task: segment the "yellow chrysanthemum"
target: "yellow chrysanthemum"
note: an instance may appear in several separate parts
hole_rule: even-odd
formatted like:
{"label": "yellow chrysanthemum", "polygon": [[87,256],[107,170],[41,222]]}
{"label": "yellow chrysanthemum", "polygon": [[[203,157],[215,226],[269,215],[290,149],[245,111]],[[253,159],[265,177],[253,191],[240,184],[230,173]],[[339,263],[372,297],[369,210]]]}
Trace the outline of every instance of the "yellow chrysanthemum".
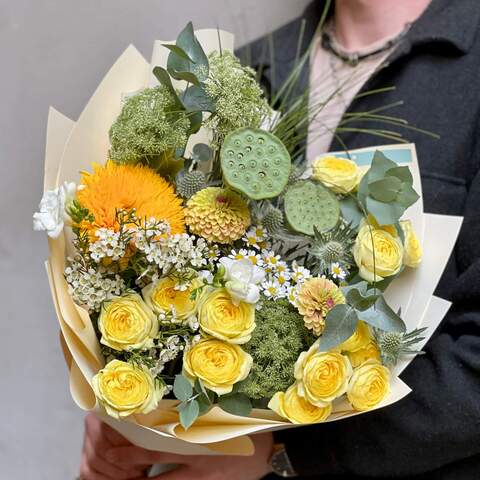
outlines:
{"label": "yellow chrysanthemum", "polygon": [[250,213],[247,204],[240,195],[230,190],[217,187],[210,187],[202,190],[197,193],[187,202],[186,211],[186,222],[192,233],[196,234],[210,241],[221,243],[230,243],[241,238],[250,224]]}
{"label": "yellow chrysanthemum", "polygon": [[341,291],[335,283],[325,278],[314,277],[309,279],[304,282],[300,289],[296,303],[298,311],[304,318],[305,325],[308,329],[313,331],[314,335],[319,336],[323,331],[325,324],[325,318],[328,312],[336,305],[345,303],[345,299]]}
{"label": "yellow chrysanthemum", "polygon": [[93,229],[104,227],[115,230],[118,228],[115,216],[116,210],[123,209],[128,211],[134,209],[139,218],[153,218],[168,221],[170,225],[172,233],[183,233],[185,229],[184,212],[181,199],[177,197],[172,186],[163,178],[147,166],[139,165],[119,165],[109,160],[104,166],[93,164],[93,173],[83,172],[81,182],[82,187],[77,194],[78,200],[83,207],[88,209],[95,219]]}

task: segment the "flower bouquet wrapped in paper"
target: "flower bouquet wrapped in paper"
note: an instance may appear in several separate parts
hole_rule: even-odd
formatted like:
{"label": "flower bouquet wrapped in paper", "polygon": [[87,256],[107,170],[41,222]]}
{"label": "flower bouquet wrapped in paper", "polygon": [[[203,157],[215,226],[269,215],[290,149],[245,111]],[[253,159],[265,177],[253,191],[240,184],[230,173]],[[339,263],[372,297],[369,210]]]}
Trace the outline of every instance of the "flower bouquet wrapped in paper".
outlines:
{"label": "flower bouquet wrapped in paper", "polygon": [[[266,98],[251,69],[242,65],[233,53],[233,37],[224,31],[204,30],[195,33],[190,23],[173,43],[156,42],[151,65],[130,46],[110,70],[75,123],[52,109],[49,116],[45,171],[45,193],[34,219],[34,227],[49,234],[50,257],[46,263],[74,400],[82,409],[95,411],[135,444],[149,449],[192,454],[251,454],[253,448],[248,434],[306,424],[333,421],[392,404],[410,392],[398,376],[439,324],[450,304],[432,296],[461,226],[458,218],[423,214],[420,179],[414,145],[405,144],[331,153],[303,168],[296,157],[307,134],[299,128],[309,119],[308,95],[280,102]],[[297,67],[282,91],[287,98],[298,73]],[[442,231],[442,245],[433,240]]]}

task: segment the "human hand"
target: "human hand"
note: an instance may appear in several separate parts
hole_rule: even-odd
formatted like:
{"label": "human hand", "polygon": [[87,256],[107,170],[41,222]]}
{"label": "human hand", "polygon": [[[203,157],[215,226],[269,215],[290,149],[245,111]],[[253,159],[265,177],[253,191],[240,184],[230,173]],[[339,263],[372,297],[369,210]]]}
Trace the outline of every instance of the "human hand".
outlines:
{"label": "human hand", "polygon": [[131,480],[145,478],[145,466],[137,465],[120,465],[110,461],[105,454],[113,448],[131,448],[134,446],[116,431],[97,418],[94,414],[90,413],[85,417],[85,430],[84,441],[80,471],[80,480]]}
{"label": "human hand", "polygon": [[130,445],[114,446],[106,453],[106,457],[110,463],[127,470],[140,467],[144,469],[148,466],[155,464],[174,464],[179,465],[176,469],[152,478],[151,480],[189,480],[193,479],[200,480],[259,480],[272,471],[269,462],[273,447],[273,437],[271,433],[266,433],[251,436],[255,447],[255,454],[251,456],[221,456],[183,455],[146,450],[142,448]]}

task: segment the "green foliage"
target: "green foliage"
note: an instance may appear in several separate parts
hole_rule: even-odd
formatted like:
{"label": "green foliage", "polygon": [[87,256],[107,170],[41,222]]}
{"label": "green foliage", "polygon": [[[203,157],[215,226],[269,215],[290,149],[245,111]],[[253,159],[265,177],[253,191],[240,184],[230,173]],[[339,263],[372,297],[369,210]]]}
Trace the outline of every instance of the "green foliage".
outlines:
{"label": "green foliage", "polygon": [[234,415],[244,416],[248,416],[252,409],[252,405],[249,398],[245,394],[241,393],[234,393],[230,394],[219,396],[218,405],[225,411]]}
{"label": "green foliage", "polygon": [[224,177],[227,183],[233,188],[243,193],[251,199],[258,200],[276,197],[281,194],[287,184],[291,168],[291,160],[288,152],[280,141],[273,135],[261,129],[246,127],[234,131],[226,137],[221,150],[221,164]]}
{"label": "green foliage", "polygon": [[325,322],[325,327],[320,340],[320,351],[327,351],[337,346],[349,338],[356,330],[359,318],[355,308],[347,304],[338,304],[328,312]]}
{"label": "green foliage", "polygon": [[175,96],[164,86],[160,85],[154,88],[148,88],[126,100],[119,116],[110,129],[110,139],[111,143],[110,158],[119,164],[144,162],[150,164],[158,163],[158,157],[173,157],[173,153],[176,148],[183,148],[187,141],[190,124],[187,114],[183,111],[179,111]]}
{"label": "green foliage", "polygon": [[192,396],[193,392],[193,388],[190,382],[182,375],[176,375],[175,378],[173,388],[173,392],[176,398],[181,401],[186,401]]}
{"label": "green foliage", "polygon": [[215,52],[209,55],[210,73],[209,77],[205,82],[205,91],[216,105],[215,112],[207,121],[206,125],[212,129],[216,135],[214,142],[218,148],[227,134],[241,127],[259,127],[263,119],[269,115],[270,109],[261,89],[255,78],[255,71],[248,67],[242,66],[239,60],[231,53],[226,50],[221,53]]}
{"label": "green foliage", "polygon": [[321,184],[309,180],[307,181],[299,181],[288,188],[285,195],[285,212],[286,218],[291,228],[296,231],[310,236],[314,235],[314,229],[316,228],[321,232],[325,232],[335,227],[339,221],[340,213],[340,208],[339,203],[335,195]]}
{"label": "green foliage", "polygon": [[408,207],[417,201],[419,197],[413,188],[413,179],[408,166],[400,167],[394,162],[390,160],[380,151],[376,151],[372,163],[371,167],[362,179],[359,186],[358,193],[358,198],[364,208],[368,213],[372,214],[380,225],[395,224],[400,218]]}
{"label": "green foliage", "polygon": [[294,307],[286,300],[275,301],[269,300],[263,303],[261,310],[256,312],[256,328],[252,335],[252,339],[243,347],[253,358],[253,364],[252,369],[247,379],[238,385],[238,391],[245,394],[252,399],[271,398],[275,392],[286,390],[294,381],[294,366],[299,354],[309,346],[309,341],[303,320]]}

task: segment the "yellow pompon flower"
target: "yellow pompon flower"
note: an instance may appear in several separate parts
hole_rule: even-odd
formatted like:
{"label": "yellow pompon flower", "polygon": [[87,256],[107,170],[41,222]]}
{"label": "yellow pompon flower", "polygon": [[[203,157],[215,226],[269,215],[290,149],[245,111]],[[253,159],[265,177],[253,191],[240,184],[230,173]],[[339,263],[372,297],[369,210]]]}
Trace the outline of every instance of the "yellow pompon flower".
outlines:
{"label": "yellow pompon flower", "polygon": [[201,331],[205,334],[230,343],[239,344],[245,344],[251,339],[251,335],[256,326],[255,321],[255,305],[241,301],[236,304],[226,289],[217,289],[205,294],[198,311],[198,319]]}
{"label": "yellow pompon flower", "polygon": [[187,320],[195,314],[198,306],[198,298],[192,299],[192,295],[193,291],[202,286],[204,282],[199,278],[194,278],[185,290],[177,287],[178,282],[175,278],[165,277],[144,287],[142,291],[143,298],[148,306],[157,314],[165,313],[170,314],[174,314],[176,318],[183,321]]}
{"label": "yellow pompon flower", "polygon": [[371,342],[372,338],[368,325],[364,321],[359,321],[356,331],[350,337],[337,347],[337,348],[343,352],[355,352],[364,348]]}
{"label": "yellow pompon flower", "polygon": [[138,367],[126,362],[116,360],[112,360],[92,378],[92,387],[99,401],[104,407],[107,413],[111,416],[118,419],[128,416],[135,413],[148,413],[155,409],[165,392],[165,386],[156,381],[146,367]]}
{"label": "yellow pompon flower", "polygon": [[364,411],[373,408],[381,402],[390,393],[390,373],[388,369],[375,360],[370,360],[355,369],[348,386],[347,397],[353,408],[359,411]]}
{"label": "yellow pompon flower", "polygon": [[249,209],[245,200],[238,194],[231,190],[217,187],[208,187],[198,192],[190,198],[187,203],[185,212],[186,218],[186,222],[189,227],[191,232],[213,242],[228,244],[241,238],[245,233],[251,221]]}
{"label": "yellow pompon flower", "polygon": [[380,352],[377,346],[373,340],[365,346],[365,347],[355,351],[347,352],[349,358],[353,368],[357,367],[369,360],[373,360],[380,361]]}
{"label": "yellow pompon flower", "polygon": [[104,166],[96,164],[93,165],[93,173],[82,172],[81,187],[77,194],[77,198],[81,205],[94,215],[95,219],[94,224],[89,227],[95,229],[103,227],[115,230],[119,229],[115,217],[116,210],[123,209],[128,211],[135,208],[138,218],[152,218],[168,221],[172,234],[184,233],[185,229],[184,212],[181,199],[176,195],[173,187],[168,182],[149,167],[141,165],[119,165],[109,160]]}
{"label": "yellow pompon flower", "polygon": [[326,406],[320,407],[313,405],[304,398],[298,395],[297,389],[297,385],[294,384],[288,388],[286,392],[277,392],[270,400],[268,407],[279,415],[287,419],[294,424],[308,424],[324,422],[330,415],[332,411],[332,404],[328,403]]}
{"label": "yellow pompon flower", "polygon": [[303,315],[306,328],[313,331],[314,335],[319,336],[323,331],[325,324],[325,318],[328,312],[336,305],[345,303],[345,298],[341,291],[335,283],[325,278],[315,277],[306,280],[299,289],[298,296],[296,300],[296,305],[300,314]]}
{"label": "yellow pompon flower", "polygon": [[243,350],[240,346],[232,344],[219,340],[210,338],[206,338],[194,344],[185,351],[183,361],[183,374],[193,382],[197,378],[202,380],[206,388],[211,390],[220,395],[229,394],[233,389],[233,385],[245,379],[248,375],[253,363],[252,357]]}
{"label": "yellow pompon flower", "polygon": [[297,388],[298,394],[314,405],[320,407],[324,407],[337,398],[343,395],[347,390],[348,383],[352,374],[352,369],[349,358],[335,351],[327,352],[319,352],[320,338],[311,346],[309,350],[300,354],[294,368],[294,375],[297,382]]}

